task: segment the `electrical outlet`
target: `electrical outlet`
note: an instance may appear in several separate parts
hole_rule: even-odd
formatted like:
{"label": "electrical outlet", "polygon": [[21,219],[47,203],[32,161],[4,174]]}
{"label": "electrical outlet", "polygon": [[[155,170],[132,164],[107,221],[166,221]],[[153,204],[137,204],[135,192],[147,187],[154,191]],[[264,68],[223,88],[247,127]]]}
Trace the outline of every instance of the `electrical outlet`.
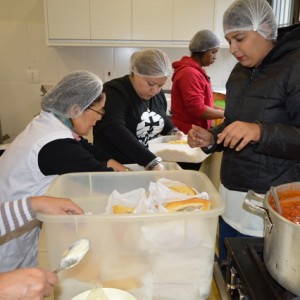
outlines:
{"label": "electrical outlet", "polygon": [[38,70],[28,69],[27,70],[27,82],[30,83],[38,83],[39,81],[39,77]]}
{"label": "electrical outlet", "polygon": [[104,79],[103,77],[104,82],[106,82],[112,80],[114,77],[115,79],[115,70],[104,70]]}

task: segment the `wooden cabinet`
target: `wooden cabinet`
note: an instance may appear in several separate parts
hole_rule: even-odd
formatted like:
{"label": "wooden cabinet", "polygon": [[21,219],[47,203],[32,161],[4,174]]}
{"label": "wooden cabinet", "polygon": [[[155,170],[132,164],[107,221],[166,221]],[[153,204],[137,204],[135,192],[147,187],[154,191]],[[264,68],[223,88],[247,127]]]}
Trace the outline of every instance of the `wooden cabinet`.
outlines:
{"label": "wooden cabinet", "polygon": [[44,0],[47,38],[48,45],[73,45],[136,46],[181,46],[186,47],[192,37],[198,30],[205,29],[214,29],[214,14],[215,6],[214,1],[202,0],[112,0]]}

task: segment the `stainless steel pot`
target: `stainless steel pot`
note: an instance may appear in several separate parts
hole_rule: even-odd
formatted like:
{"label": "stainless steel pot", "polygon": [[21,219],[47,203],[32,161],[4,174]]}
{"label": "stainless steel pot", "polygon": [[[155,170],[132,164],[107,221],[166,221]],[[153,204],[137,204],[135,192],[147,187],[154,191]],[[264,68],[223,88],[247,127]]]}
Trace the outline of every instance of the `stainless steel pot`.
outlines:
{"label": "stainless steel pot", "polygon": [[[250,190],[247,194],[244,200],[244,204],[255,211],[263,214],[265,219],[264,251],[263,249],[264,261],[267,269],[273,278],[281,285],[295,295],[300,296],[300,226],[291,222],[280,215],[271,207],[269,200],[273,198],[271,191],[267,192],[264,197]],[[275,187],[276,192],[280,195],[281,193],[289,191],[300,191],[300,182],[293,182]],[[250,201],[252,200],[258,200],[263,201],[264,207],[257,206]]]}

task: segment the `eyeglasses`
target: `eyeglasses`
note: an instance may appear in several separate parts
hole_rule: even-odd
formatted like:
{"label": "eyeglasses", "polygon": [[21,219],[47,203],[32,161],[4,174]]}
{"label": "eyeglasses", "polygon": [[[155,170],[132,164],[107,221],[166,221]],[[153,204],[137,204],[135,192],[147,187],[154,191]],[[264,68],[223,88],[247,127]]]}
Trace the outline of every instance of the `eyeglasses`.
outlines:
{"label": "eyeglasses", "polygon": [[86,109],[88,109],[95,112],[101,116],[102,117],[105,113],[105,111],[102,107],[101,111],[98,111],[93,109],[89,107]]}

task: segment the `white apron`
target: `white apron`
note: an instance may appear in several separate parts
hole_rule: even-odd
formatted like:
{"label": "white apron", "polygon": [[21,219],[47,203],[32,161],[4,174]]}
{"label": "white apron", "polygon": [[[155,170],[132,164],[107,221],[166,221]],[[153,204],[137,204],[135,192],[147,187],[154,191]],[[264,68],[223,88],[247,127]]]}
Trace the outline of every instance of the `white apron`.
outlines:
{"label": "white apron", "polygon": [[[42,112],[34,118],[25,129],[12,143],[0,158],[0,202],[10,201],[29,196],[38,196],[44,194],[51,183],[58,175],[48,176],[44,176],[41,172],[38,165],[38,156],[39,152],[44,145],[54,140],[66,138],[74,138],[70,129],[63,125],[52,113]],[[0,238],[0,272],[26,267],[37,266],[37,256],[38,238],[40,230],[40,224],[36,219],[19,230]]]}
{"label": "white apron", "polygon": [[[225,203],[225,211],[222,217],[226,223],[241,233],[247,235],[259,237],[264,237],[264,220],[263,216],[259,215],[252,211],[243,204],[246,194],[247,193],[243,192],[234,191],[226,189],[221,183],[219,191]],[[263,205],[262,202],[251,200],[252,203],[261,206]]]}

